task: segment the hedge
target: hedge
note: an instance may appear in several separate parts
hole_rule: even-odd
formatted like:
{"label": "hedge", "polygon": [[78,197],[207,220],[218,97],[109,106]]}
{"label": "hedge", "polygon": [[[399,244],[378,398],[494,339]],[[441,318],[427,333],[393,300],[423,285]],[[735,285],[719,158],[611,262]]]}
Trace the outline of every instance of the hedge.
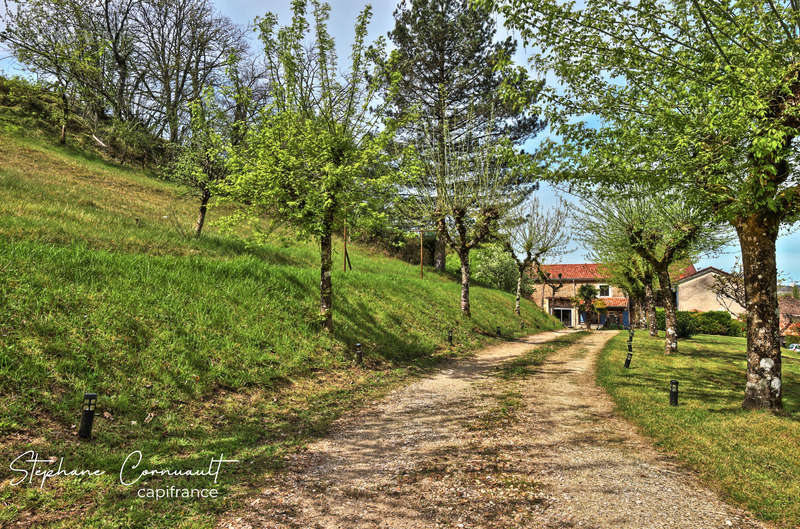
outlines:
{"label": "hedge", "polygon": [[[703,334],[733,336],[745,336],[745,327],[744,323],[732,318],[730,314],[726,311],[691,312],[687,311],[678,311],[676,315],[678,322],[678,338],[686,338],[694,334]],[[664,309],[657,309],[656,317],[658,330],[665,330],[665,313]]]}

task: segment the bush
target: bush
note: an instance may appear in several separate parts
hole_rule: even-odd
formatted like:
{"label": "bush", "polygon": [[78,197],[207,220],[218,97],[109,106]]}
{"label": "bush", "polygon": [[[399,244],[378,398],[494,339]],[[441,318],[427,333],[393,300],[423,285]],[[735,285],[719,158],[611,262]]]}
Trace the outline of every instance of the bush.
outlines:
{"label": "bush", "polygon": [[746,337],[746,326],[745,322],[743,322],[737,319],[732,319],[730,328],[731,332],[730,336]]}
{"label": "bush", "polygon": [[[686,337],[696,334],[702,334],[717,335],[741,337],[746,335],[745,323],[735,319],[726,311],[691,312],[683,311],[677,311],[678,325],[678,338]],[[657,309],[656,316],[657,326],[659,330],[665,330],[665,313],[664,309]],[[688,336],[682,336],[682,332],[689,332]]]}
{"label": "bush", "polygon": [[703,334],[733,336],[738,336],[738,329],[733,325],[731,315],[726,311],[707,311],[709,312],[695,313],[694,316],[697,326],[697,334]]}
{"label": "bush", "polygon": [[[693,313],[685,311],[677,311],[676,315],[677,323],[677,337],[680,339],[686,339],[697,333],[697,325]],[[656,314],[656,318],[658,329],[664,332],[666,328],[665,317],[665,309],[657,309]]]}
{"label": "bush", "polygon": [[784,337],[785,343],[785,345],[788,346],[793,344],[800,343],[800,336],[791,335],[787,335]]}

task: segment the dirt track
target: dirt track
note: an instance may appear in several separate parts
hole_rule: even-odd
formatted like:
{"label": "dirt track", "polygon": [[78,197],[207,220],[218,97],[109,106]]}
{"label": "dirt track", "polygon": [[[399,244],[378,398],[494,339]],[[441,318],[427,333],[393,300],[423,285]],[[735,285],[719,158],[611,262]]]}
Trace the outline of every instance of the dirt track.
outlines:
{"label": "dirt track", "polygon": [[329,437],[313,444],[291,461],[288,470],[275,477],[244,509],[221,520],[221,528],[249,529],[254,528],[508,528],[512,527],[661,528],[765,527],[738,510],[723,503],[690,474],[651,448],[627,423],[613,416],[611,401],[593,382],[595,356],[615,332],[594,332],[572,345],[557,350],[533,376],[509,381],[492,376],[498,366],[566,332],[545,333],[492,347],[437,374],[401,389],[362,412],[339,422]]}

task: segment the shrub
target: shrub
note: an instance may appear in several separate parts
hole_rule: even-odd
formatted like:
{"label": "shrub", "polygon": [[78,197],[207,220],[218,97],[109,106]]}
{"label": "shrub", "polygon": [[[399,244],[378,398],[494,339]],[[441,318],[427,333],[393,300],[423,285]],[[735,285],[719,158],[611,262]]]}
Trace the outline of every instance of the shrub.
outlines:
{"label": "shrub", "polygon": [[746,336],[746,323],[737,319],[731,319],[731,336],[744,337]]}
{"label": "shrub", "polygon": [[698,334],[722,335],[729,336],[738,336],[738,329],[733,325],[731,315],[726,311],[709,311],[694,314]]}
{"label": "shrub", "polygon": [[800,343],[800,336],[792,335],[787,335],[784,337],[785,343],[785,345],[788,346],[792,344]]}
{"label": "shrub", "polygon": [[[676,315],[677,323],[677,338],[682,339],[688,338],[697,333],[697,325],[693,313],[684,311],[677,311]],[[664,309],[657,309],[656,314],[656,318],[658,329],[664,331],[666,327],[665,320],[665,313]]]}

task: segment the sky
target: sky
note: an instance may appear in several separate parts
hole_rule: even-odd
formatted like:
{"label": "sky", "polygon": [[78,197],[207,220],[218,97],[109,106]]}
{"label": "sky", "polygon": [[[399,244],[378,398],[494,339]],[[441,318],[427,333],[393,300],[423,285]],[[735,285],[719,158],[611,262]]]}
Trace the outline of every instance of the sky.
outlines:
{"label": "sky", "polygon": [[[277,1],[273,0],[213,0],[219,10],[237,23],[245,25],[251,24],[257,16],[261,16],[267,11],[275,12],[278,16],[280,25],[287,23],[291,16],[290,2],[286,0]],[[340,59],[344,65],[353,39],[355,17],[365,4],[365,0],[329,0],[331,7],[329,30],[336,42]],[[778,267],[786,281],[800,281],[800,229],[794,233],[782,236],[778,239],[777,256]],[[369,27],[369,37],[373,39],[386,34],[394,25],[393,12],[397,4],[396,0],[374,0],[371,4],[373,8],[373,17]],[[726,270],[731,269],[739,252],[738,243],[726,249],[720,256],[705,256],[695,263],[697,270],[711,265]],[[573,242],[573,250],[560,261],[566,263],[578,263],[587,261],[586,250]],[[555,190],[544,182],[538,192],[541,202],[546,205],[554,204],[557,196]],[[5,54],[0,51],[0,72],[15,73],[17,68],[12,59],[4,59]],[[515,58],[519,64],[527,64],[525,49],[521,45]],[[530,150],[549,133],[546,130],[524,147]],[[504,28],[498,27],[498,37],[506,34]],[[258,43],[254,40],[254,49],[258,50]],[[565,199],[572,201],[568,195]]]}

